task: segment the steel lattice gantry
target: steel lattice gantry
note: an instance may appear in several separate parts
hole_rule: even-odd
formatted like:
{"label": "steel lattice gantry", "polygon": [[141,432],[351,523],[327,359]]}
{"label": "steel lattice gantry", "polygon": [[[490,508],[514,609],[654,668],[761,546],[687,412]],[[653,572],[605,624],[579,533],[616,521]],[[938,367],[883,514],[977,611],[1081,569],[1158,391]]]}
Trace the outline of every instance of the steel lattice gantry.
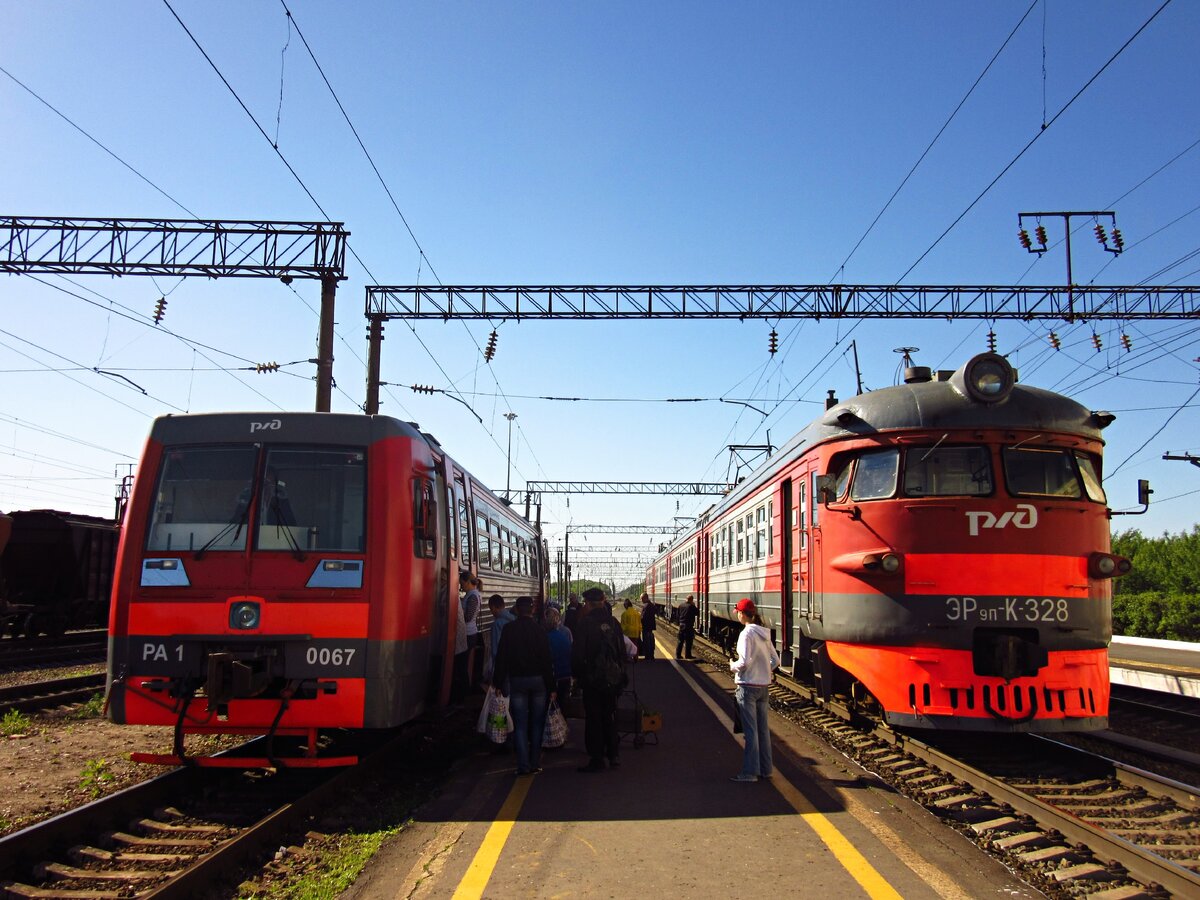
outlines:
{"label": "steel lattice gantry", "polygon": [[705,495],[725,496],[735,485],[727,483],[624,482],[571,481],[527,481],[526,486],[526,501],[540,504],[542,494],[622,494],[682,496]]}
{"label": "steel lattice gantry", "polygon": [[868,318],[1022,320],[1075,321],[1085,319],[1200,319],[1200,286],[867,286],[863,285],[525,286],[367,286],[366,298],[369,338],[366,411],[377,412],[383,323],[389,319],[418,320],[626,319],[630,320],[696,318],[713,319]]}
{"label": "steel lattice gantry", "polygon": [[341,222],[301,222],[1,216],[0,221],[0,272],[15,274],[106,274],[112,276],[184,276],[276,278],[289,282],[294,278],[320,279],[323,288],[318,342],[317,411],[329,411],[332,387],[334,304],[337,282],[343,280],[348,233]]}

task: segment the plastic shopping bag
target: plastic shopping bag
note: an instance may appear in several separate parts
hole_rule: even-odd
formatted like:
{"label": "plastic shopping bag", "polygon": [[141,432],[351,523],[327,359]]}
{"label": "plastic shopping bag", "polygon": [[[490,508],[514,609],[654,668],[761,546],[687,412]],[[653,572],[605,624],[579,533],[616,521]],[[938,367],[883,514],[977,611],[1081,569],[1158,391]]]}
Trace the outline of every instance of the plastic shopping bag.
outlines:
{"label": "plastic shopping bag", "polygon": [[548,709],[543,737],[542,746],[548,748],[558,748],[565,744],[568,734],[568,727],[566,719],[557,702],[552,700]]}
{"label": "plastic shopping bag", "polygon": [[503,744],[514,727],[509,710],[508,698],[498,693],[494,687],[490,687],[481,712],[480,723],[480,730],[494,743]]}

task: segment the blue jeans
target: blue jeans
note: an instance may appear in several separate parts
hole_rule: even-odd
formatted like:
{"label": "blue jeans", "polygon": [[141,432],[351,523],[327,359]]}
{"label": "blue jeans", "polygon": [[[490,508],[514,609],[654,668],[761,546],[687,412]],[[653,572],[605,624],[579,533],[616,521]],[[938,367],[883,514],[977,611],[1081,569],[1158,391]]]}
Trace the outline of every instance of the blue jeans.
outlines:
{"label": "blue jeans", "polygon": [[770,776],[773,772],[772,754],[768,716],[769,712],[768,687],[738,684],[735,690],[735,699],[741,716],[745,745],[741,774],[745,776]]}
{"label": "blue jeans", "polygon": [[539,766],[548,705],[548,692],[541,676],[513,676],[508,679],[507,689],[514,726],[514,746],[517,758],[518,772],[528,772]]}

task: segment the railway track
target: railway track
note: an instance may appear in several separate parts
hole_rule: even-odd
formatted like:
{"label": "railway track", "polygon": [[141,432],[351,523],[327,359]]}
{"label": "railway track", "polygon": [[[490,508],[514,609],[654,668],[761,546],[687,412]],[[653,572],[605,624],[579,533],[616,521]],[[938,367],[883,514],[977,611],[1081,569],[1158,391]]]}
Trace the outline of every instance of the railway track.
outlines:
{"label": "railway track", "polygon": [[0,641],[0,673],[53,665],[70,665],[105,661],[107,653],[107,633],[103,628],[67,633],[62,638],[28,640],[8,638]]}
{"label": "railway track", "polygon": [[[423,722],[382,739],[353,734],[344,739],[358,743],[359,765],[340,769],[297,769],[242,771],[218,768],[182,767],[0,839],[0,897],[54,900],[137,897],[141,900],[204,896],[221,885],[236,893],[236,884],[269,866],[278,848],[302,840],[313,818],[382,779],[393,780],[397,771],[406,771],[415,782],[429,766],[443,721]],[[252,743],[226,752],[230,755],[262,755],[263,748]],[[446,755],[438,754],[435,764],[444,768]]]}
{"label": "railway track", "polygon": [[0,717],[12,711],[28,712],[67,704],[87,701],[105,688],[105,675],[101,673],[35,682],[0,688]]}
{"label": "railway track", "polygon": [[[1073,897],[1094,896],[1110,900],[1131,900],[1138,897],[1200,897],[1200,789],[1064,743],[1030,735],[974,737],[967,735],[913,737],[877,723],[866,725],[860,716],[840,704],[815,704],[813,689],[780,677],[772,688],[771,701],[778,711],[823,737],[839,750],[970,837],[973,841],[1029,877],[1047,891]],[[719,646],[703,643],[704,653],[724,672],[726,657]]]}

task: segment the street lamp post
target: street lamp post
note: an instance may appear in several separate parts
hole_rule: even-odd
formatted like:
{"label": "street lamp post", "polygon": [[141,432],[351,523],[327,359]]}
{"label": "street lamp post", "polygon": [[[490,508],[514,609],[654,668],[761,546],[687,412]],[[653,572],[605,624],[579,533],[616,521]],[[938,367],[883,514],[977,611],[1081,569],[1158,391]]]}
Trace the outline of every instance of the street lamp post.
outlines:
{"label": "street lamp post", "polygon": [[507,467],[505,501],[511,503],[511,496],[510,492],[511,484],[511,446],[512,422],[518,415],[510,411],[505,414],[505,418],[508,419],[508,436]]}

